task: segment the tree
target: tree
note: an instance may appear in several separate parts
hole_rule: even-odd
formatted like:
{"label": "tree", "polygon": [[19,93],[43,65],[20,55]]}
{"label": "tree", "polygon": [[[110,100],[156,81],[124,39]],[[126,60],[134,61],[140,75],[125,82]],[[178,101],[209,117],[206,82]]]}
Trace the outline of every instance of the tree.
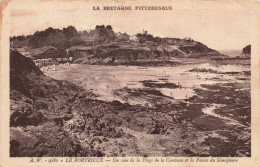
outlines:
{"label": "tree", "polygon": [[68,27],[63,29],[63,34],[66,36],[64,37],[71,38],[77,35],[78,33],[76,29],[74,29],[76,28],[72,26],[68,26]]}
{"label": "tree", "polygon": [[104,29],[105,29],[105,26],[103,25],[96,25],[95,29],[97,30]]}
{"label": "tree", "polygon": [[107,29],[112,31],[113,29],[111,25],[107,25],[106,28]]}
{"label": "tree", "polygon": [[37,39],[33,36],[29,41],[29,46],[33,47],[34,48],[40,47],[41,46],[39,40]]}

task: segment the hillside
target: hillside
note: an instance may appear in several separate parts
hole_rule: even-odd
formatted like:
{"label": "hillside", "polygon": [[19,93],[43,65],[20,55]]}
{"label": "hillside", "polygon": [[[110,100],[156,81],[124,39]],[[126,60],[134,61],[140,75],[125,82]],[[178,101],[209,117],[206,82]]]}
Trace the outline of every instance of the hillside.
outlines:
{"label": "hillside", "polygon": [[152,35],[147,33],[147,31],[131,36],[125,33],[118,33],[114,32],[112,26],[108,25],[109,26],[100,25],[102,26],[96,26],[95,30],[83,31],[78,32],[73,26],[70,26],[61,30],[57,29],[49,28],[43,31],[36,32],[32,35],[26,36],[11,37],[10,39],[12,48],[18,48],[23,47],[32,55],[36,58],[49,57],[44,53],[38,53],[37,50],[43,50],[42,48],[50,47],[54,48],[46,53],[49,52],[55,56],[64,57],[69,56],[74,57],[77,63],[102,64],[107,64],[116,65],[120,64],[131,65],[175,65],[174,58],[202,58],[206,59],[219,58],[224,58],[227,57],[201,43],[188,38],[181,39],[175,38],[165,38],[155,37]]}
{"label": "hillside", "polygon": [[196,44],[184,45],[176,46],[178,45],[160,44],[155,44],[147,42],[142,44],[140,43],[124,43],[115,42],[105,45],[100,45],[85,47],[83,45],[77,46],[72,47],[74,48],[69,48],[69,55],[73,57],[77,60],[76,63],[98,64],[117,65],[158,65],[165,66],[178,64],[173,60],[176,58],[202,58],[206,59],[219,58],[223,58],[225,57],[218,52],[213,50],[202,44]]}

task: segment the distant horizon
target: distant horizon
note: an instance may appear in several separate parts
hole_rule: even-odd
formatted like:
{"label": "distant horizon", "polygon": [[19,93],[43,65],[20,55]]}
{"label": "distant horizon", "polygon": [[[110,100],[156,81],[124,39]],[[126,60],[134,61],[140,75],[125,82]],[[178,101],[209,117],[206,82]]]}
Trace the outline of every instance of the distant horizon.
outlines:
{"label": "distant horizon", "polygon": [[233,57],[240,56],[242,52],[242,50],[243,48],[239,49],[235,49],[227,50],[219,50],[217,51],[221,53],[222,54],[230,56],[228,57]]}

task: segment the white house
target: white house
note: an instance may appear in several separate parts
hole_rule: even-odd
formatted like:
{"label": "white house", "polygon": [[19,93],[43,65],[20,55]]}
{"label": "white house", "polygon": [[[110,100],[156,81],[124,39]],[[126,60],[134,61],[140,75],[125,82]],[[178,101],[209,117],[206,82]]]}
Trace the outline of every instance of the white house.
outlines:
{"label": "white house", "polygon": [[138,37],[136,35],[132,35],[131,37],[130,35],[130,40],[136,42],[138,42]]}

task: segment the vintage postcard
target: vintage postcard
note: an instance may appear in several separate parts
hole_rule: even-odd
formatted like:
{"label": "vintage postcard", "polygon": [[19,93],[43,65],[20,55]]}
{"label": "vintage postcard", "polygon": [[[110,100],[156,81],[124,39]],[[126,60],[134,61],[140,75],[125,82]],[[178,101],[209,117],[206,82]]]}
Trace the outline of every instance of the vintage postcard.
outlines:
{"label": "vintage postcard", "polygon": [[260,78],[260,1],[223,0],[103,0],[2,0],[1,5],[1,78],[0,167],[33,166],[82,166],[86,167],[143,166],[163,167],[174,166],[227,166],[260,167]]}

